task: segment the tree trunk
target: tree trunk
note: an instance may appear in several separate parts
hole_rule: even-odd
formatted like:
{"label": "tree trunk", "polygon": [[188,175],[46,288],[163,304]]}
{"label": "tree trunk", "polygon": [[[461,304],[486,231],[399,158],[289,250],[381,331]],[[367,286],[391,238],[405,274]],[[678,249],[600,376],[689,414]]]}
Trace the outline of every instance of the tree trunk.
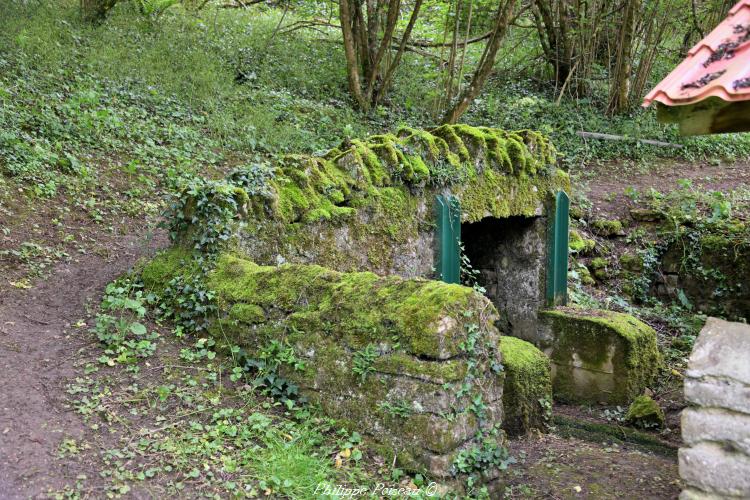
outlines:
{"label": "tree trunk", "polygon": [[357,45],[353,28],[354,21],[351,13],[349,0],[340,0],[339,4],[340,8],[340,18],[347,69],[348,83],[350,92],[362,111],[369,112],[369,103],[364,97],[361,89],[359,69],[359,63],[357,55]]}
{"label": "tree trunk", "polygon": [[458,120],[468,108],[471,103],[479,94],[492,71],[498,51],[509,26],[512,21],[512,11],[515,1],[513,0],[505,0],[498,8],[492,36],[488,42],[470,84],[463,92],[454,106],[444,116],[442,122],[450,124],[456,123]]}
{"label": "tree trunk", "polygon": [[633,49],[636,14],[640,8],[640,0],[625,0],[626,3],[622,18],[622,22],[617,39],[617,56],[615,62],[615,66],[612,72],[612,80],[610,88],[610,96],[608,109],[610,113],[615,114],[620,113],[628,109],[629,105],[630,89],[630,81],[632,70],[632,49]]}

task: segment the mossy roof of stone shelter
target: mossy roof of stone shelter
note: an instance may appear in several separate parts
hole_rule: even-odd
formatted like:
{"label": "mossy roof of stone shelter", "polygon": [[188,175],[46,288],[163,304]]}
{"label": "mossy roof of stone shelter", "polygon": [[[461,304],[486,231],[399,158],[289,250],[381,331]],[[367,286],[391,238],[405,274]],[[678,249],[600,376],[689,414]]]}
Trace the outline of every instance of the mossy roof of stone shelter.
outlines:
{"label": "mossy roof of stone shelter", "polygon": [[289,155],[280,162],[271,181],[272,192],[262,213],[289,223],[344,219],[368,204],[367,199],[377,198],[381,189],[397,186],[407,186],[414,195],[428,190],[448,190],[461,200],[463,219],[473,222],[487,216],[534,215],[546,192],[569,188],[568,175],[554,167],[556,154],[548,138],[537,132],[527,130],[512,132],[489,128],[464,125],[444,125],[428,131],[403,127],[395,134],[374,135],[364,140],[348,139],[338,147],[321,156]]}

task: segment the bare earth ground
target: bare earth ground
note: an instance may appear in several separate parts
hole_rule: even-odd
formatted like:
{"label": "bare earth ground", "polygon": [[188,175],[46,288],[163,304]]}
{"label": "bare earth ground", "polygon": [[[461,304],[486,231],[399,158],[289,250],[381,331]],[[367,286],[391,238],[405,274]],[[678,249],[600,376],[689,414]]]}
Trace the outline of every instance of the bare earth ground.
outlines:
{"label": "bare earth ground", "polygon": [[[66,384],[80,369],[81,347],[91,344],[90,333],[75,324],[86,315],[88,306],[98,304],[104,285],[167,242],[161,233],[151,239],[145,223],[131,221],[106,232],[101,226],[82,228],[77,237],[77,249],[70,245],[64,249],[75,256],[49,265],[40,279],[17,286],[24,273],[11,267],[0,266],[0,459],[0,499],[44,496],[47,492],[60,490],[81,474],[97,476],[98,470],[88,470],[83,463],[57,457],[60,444],[66,438],[79,439],[86,429],[78,415],[67,408]],[[511,440],[511,452],[520,459],[509,472],[512,498],[675,498],[679,491],[676,460],[672,457],[649,453],[634,445],[562,437],[554,433]],[[750,165],[741,164],[728,166],[698,165],[668,165],[624,176],[620,165],[608,165],[592,168],[580,183],[595,212],[611,217],[625,215],[630,201],[623,193],[629,185],[644,193],[651,187],[663,191],[674,189],[678,179],[689,178],[697,186],[720,190],[750,186]],[[13,228],[9,236],[0,234],[0,248],[17,248],[23,241],[32,240],[56,248],[63,245],[51,220],[54,210],[44,210],[44,214],[6,208],[0,211],[0,226]],[[107,438],[98,436],[95,443]]]}
{"label": "bare earth ground", "polygon": [[694,187],[710,191],[724,191],[741,188],[750,188],[750,164],[740,162],[726,165],[702,164],[687,165],[678,163],[668,163],[652,166],[647,169],[628,168],[626,173],[621,164],[613,163],[589,168],[585,178],[574,179],[574,184],[578,183],[580,193],[586,196],[591,203],[594,214],[607,218],[622,218],[628,214],[628,209],[634,205],[625,193],[625,189],[631,187],[644,194],[651,188],[661,192],[668,192],[678,187],[678,180],[689,179]]}
{"label": "bare earth ground", "polygon": [[74,364],[79,346],[89,342],[87,329],[75,329],[76,322],[86,314],[86,306],[97,303],[105,284],[127,270],[139,259],[166,243],[163,235],[148,240],[146,234],[111,235],[99,243],[99,251],[86,254],[76,260],[58,265],[51,276],[29,289],[5,289],[0,299],[0,378],[3,382],[0,409],[0,498],[24,498],[40,496],[51,489],[57,491],[83,471],[75,470],[75,463],[56,459],[58,446],[64,437],[80,438],[84,428],[78,416],[66,408],[65,384],[75,375]]}

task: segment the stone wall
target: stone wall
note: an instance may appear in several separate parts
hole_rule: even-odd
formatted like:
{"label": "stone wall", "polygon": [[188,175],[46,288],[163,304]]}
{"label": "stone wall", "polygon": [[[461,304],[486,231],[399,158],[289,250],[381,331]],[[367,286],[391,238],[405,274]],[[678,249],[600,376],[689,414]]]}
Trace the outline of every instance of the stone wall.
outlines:
{"label": "stone wall", "polygon": [[475,223],[462,225],[462,238],[466,254],[473,268],[480,272],[479,282],[486,290],[486,294],[495,305],[498,311],[502,311],[499,327],[504,334],[528,340],[534,338],[537,332],[539,311],[545,307],[545,298],[547,263],[547,217],[511,217],[503,219],[487,218]]}
{"label": "stone wall", "polygon": [[717,232],[713,234],[704,235],[697,240],[678,241],[672,244],[663,255],[660,267],[651,290],[656,296],[668,300],[675,300],[681,290],[698,311],[731,319],[750,320],[750,240],[746,234],[734,235],[727,229],[722,229],[727,235]]}
{"label": "stone wall", "polygon": [[489,218],[502,219],[514,216],[535,217],[545,215],[557,190],[569,190],[568,175],[556,168],[554,150],[545,137],[531,131],[509,132],[488,128],[457,125],[428,130],[402,129],[396,133],[349,141],[320,157],[294,156],[285,158],[276,170],[266,196],[255,196],[238,232],[238,250],[259,264],[271,265],[285,262],[320,265],[339,271],[369,271],[381,275],[436,278],[437,234],[436,196],[454,196],[461,206],[461,223],[474,223]]}
{"label": "stone wall", "polygon": [[680,474],[686,486],[680,499],[750,498],[750,325],[728,322],[710,317],[698,338],[690,358],[685,380],[685,397],[690,406],[682,412],[682,434],[685,445],[679,452]]}
{"label": "stone wall", "polygon": [[[468,287],[420,279],[407,279],[396,276],[381,277],[369,272],[342,273],[314,265],[260,266],[248,260],[224,253],[206,283],[216,293],[219,315],[208,328],[219,346],[238,346],[259,360],[270,345],[292,350],[295,362],[278,366],[278,374],[299,386],[300,392],[343,426],[366,435],[391,463],[394,453],[400,466],[442,477],[451,476],[453,462],[458,454],[486,447],[487,439],[502,446],[504,376],[499,333],[494,325],[499,316],[489,300]],[[178,248],[153,259],[141,272],[146,289],[158,294],[172,278],[190,272],[189,254]],[[540,397],[534,388],[526,392],[516,391],[518,404],[537,410],[527,399]],[[522,358],[517,358],[518,374],[523,373]]]}

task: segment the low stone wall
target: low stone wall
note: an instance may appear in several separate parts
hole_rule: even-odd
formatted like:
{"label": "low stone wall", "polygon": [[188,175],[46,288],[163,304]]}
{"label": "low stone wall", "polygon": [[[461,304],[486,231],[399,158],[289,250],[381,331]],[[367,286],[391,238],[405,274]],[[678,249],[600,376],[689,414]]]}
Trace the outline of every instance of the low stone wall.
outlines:
{"label": "low stone wall", "polygon": [[656,275],[651,292],[664,300],[674,300],[681,290],[698,311],[731,319],[750,320],[750,240],[747,229],[740,225],[743,231],[735,235],[728,229],[711,234],[701,236],[698,241],[686,238],[671,245],[663,255],[659,271]]}
{"label": "low stone wall", "polygon": [[[279,364],[278,375],[298,385],[301,393],[344,426],[368,436],[386,457],[395,455],[402,467],[443,477],[451,476],[453,463],[459,453],[487,452],[488,441],[502,447],[504,373],[499,345],[500,335],[494,324],[499,317],[490,300],[470,288],[422,279],[407,279],[395,276],[381,277],[369,272],[343,273],[313,265],[260,266],[248,260],[226,254],[219,257],[215,270],[208,275],[207,284],[216,294],[219,316],[208,328],[218,345],[239,346],[251,357],[261,358],[271,344],[293,351],[294,362]],[[190,267],[180,261],[185,252],[177,248],[151,261],[142,272],[145,287],[158,294],[161,286]]]}
{"label": "low stone wall", "polygon": [[711,317],[699,335],[690,358],[685,380],[685,398],[692,405],[684,410],[682,416],[682,434],[685,445],[679,452],[679,462],[680,474],[686,486],[680,499],[750,498],[750,325],[728,322]]}

